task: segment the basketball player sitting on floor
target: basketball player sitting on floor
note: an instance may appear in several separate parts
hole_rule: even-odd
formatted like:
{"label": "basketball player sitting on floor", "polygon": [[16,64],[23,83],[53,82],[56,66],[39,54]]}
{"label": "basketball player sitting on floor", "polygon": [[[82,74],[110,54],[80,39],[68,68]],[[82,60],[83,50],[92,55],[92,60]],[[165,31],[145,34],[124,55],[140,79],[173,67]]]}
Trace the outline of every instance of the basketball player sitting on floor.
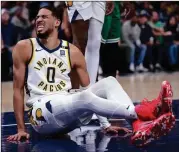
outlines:
{"label": "basketball player sitting on floor", "polygon": [[[58,39],[58,28],[60,24],[60,20],[54,8],[46,6],[39,9],[36,19],[36,30],[38,38],[34,38],[23,40],[18,42],[13,51],[14,92],[13,97],[14,110],[17,123],[17,134],[9,136],[6,140],[21,140],[22,136],[29,140],[29,135],[26,131],[24,121],[24,86],[26,89],[27,98],[26,105],[30,108],[29,115],[31,124],[35,131],[42,134],[66,133],[80,126],[89,122],[93,113],[110,118],[117,118],[122,117],[130,121],[133,127],[132,143],[141,146],[145,145],[153,139],[156,139],[169,132],[174,125],[175,119],[172,110],[172,89],[170,84],[166,81],[162,82],[162,87],[159,96],[150,102],[146,99],[136,106],[134,106],[132,101],[115,78],[111,77],[105,78],[90,86],[89,78],[84,57],[79,49],[66,41]],[[70,76],[70,72],[73,68],[78,73],[80,84],[83,87],[82,91],[74,93],[70,93],[71,85]],[[112,131],[117,132],[121,130],[127,133],[131,131],[126,128],[120,127],[114,127],[110,125],[102,127],[107,131],[105,132]],[[102,121],[99,122],[103,125]]]}

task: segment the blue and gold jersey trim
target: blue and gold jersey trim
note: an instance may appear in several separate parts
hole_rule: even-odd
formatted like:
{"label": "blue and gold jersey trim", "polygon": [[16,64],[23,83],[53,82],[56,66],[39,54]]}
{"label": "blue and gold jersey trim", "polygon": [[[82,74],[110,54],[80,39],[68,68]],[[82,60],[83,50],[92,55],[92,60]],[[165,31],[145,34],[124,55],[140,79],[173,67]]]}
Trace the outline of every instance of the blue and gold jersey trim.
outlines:
{"label": "blue and gold jersey trim", "polygon": [[70,55],[70,50],[69,41],[68,44],[68,60],[70,68],[71,70],[72,68]]}
{"label": "blue and gold jersey trim", "polygon": [[68,57],[67,56],[68,61],[68,65],[71,70],[71,65],[70,52],[69,42],[68,42],[64,40],[62,40],[62,48],[66,50],[66,53]]}
{"label": "blue and gold jersey trim", "polygon": [[30,40],[32,47],[32,51],[31,56],[28,62],[27,63],[28,66],[32,61],[34,57],[35,52],[34,48],[35,50],[34,44],[32,39],[30,37],[29,41]]}
{"label": "blue and gold jersey trim", "polygon": [[60,43],[56,48],[51,50],[47,48],[42,44],[38,38],[36,38],[38,44],[46,51],[50,53],[52,53],[60,49],[62,45],[62,40],[60,38]]}

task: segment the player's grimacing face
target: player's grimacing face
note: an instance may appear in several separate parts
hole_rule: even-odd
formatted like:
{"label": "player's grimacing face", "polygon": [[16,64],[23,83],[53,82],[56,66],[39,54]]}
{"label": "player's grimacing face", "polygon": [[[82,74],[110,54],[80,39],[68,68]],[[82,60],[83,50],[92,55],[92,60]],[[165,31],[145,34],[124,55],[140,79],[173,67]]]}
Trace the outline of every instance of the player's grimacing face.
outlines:
{"label": "player's grimacing face", "polygon": [[55,26],[55,21],[57,20],[53,15],[52,17],[52,12],[50,10],[46,9],[41,9],[40,11],[39,9],[38,15],[36,17],[36,23],[35,21],[36,25],[35,23],[36,28],[37,36],[40,35],[44,35],[48,34],[52,31],[54,30]]}

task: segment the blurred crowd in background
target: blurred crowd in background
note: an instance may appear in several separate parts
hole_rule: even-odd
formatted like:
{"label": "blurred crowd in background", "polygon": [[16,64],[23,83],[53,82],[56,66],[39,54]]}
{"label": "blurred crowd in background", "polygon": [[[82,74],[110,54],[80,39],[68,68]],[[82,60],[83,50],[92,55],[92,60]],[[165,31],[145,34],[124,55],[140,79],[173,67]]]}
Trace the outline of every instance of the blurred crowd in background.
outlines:
{"label": "blurred crowd in background", "polygon": [[[117,67],[118,72],[125,74],[139,72],[151,72],[164,71],[171,72],[179,70],[179,2],[168,2],[164,1],[156,2],[118,2],[120,12],[120,16],[118,21],[120,21],[119,29],[121,34],[118,43],[117,53],[112,51],[113,48],[108,47],[106,56],[109,56],[105,60],[105,64],[111,66],[102,66],[102,75],[108,76],[112,73],[106,71],[112,67]],[[63,2],[39,2],[32,1],[20,2],[22,1],[14,2],[3,1],[1,4],[1,75],[2,81],[12,80],[13,76],[12,61],[12,54],[13,48],[18,41],[32,37],[36,37],[36,33],[34,29],[35,18],[38,10],[41,6],[52,5],[58,9],[59,14],[63,15],[63,8],[66,7]],[[62,23],[59,29],[59,37],[72,42],[73,37],[71,33],[66,33]],[[114,63],[110,57],[111,52],[117,59]],[[101,46],[104,45],[102,41]]]}

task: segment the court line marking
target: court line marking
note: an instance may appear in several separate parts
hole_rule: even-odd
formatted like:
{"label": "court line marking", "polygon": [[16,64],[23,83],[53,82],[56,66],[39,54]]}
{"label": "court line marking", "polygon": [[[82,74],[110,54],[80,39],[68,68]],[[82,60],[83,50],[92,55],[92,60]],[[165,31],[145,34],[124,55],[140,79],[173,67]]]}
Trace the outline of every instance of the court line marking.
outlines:
{"label": "court line marking", "polygon": [[[17,124],[9,124],[5,125],[1,125],[1,127],[6,127],[17,126]],[[112,122],[117,121],[123,121],[127,119],[110,119],[108,120]],[[30,125],[30,123],[25,123],[25,125]],[[179,122],[179,119],[176,119],[176,122]]]}
{"label": "court line marking", "polygon": [[[5,125],[1,125],[2,127],[6,127],[17,126],[17,124],[9,124]],[[25,125],[30,125],[30,123],[25,123]]]}

